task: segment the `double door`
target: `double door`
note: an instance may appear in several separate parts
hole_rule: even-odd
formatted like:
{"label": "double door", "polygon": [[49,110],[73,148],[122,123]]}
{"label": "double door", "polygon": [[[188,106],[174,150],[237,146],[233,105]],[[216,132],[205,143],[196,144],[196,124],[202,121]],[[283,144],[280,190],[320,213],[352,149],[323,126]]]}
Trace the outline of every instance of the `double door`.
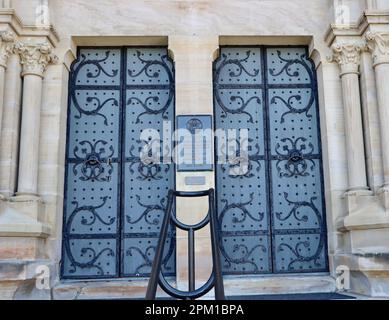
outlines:
{"label": "double door", "polygon": [[[140,151],[147,142],[140,139],[142,130],[155,129],[162,135],[164,120],[174,122],[174,67],[168,57],[166,48],[132,48],[81,48],[70,73],[64,212],[62,269],[62,278],[95,278],[140,277],[149,275],[157,243],[168,190],[174,187],[174,164],[164,164],[156,159],[145,160],[140,158]],[[175,274],[175,244],[173,231],[168,240],[163,266],[165,274]]]}
{"label": "double door", "polygon": [[[217,141],[216,187],[221,239],[222,262],[224,274],[252,274],[320,272],[327,271],[327,247],[323,179],[316,77],[314,65],[308,58],[307,47],[221,47],[220,58],[214,63],[214,94],[215,128],[231,134],[226,134],[228,143]],[[233,151],[222,149],[231,146]]]}
{"label": "double door", "polygon": [[[216,195],[221,239],[220,247],[224,274],[249,274],[322,272],[328,269],[324,196],[318,102],[315,70],[304,47],[222,47],[220,58],[214,63],[214,114],[215,128],[224,131],[244,129],[248,132],[246,157],[239,148],[240,136],[236,135],[236,154],[228,154],[227,162],[219,162],[219,153],[215,158]],[[151,158],[148,162],[140,158],[140,151],[147,142],[140,139],[142,131],[149,129],[157,130],[161,136],[172,133],[163,124],[169,121],[172,130],[175,119],[174,108],[174,67],[168,57],[166,48],[81,48],[70,73],[63,233],[62,278],[74,279],[128,277],[141,277],[149,275],[157,243],[168,191],[175,188],[175,168],[173,163]],[[167,241],[162,270],[167,275],[175,275],[175,235],[172,229]],[[235,170],[242,158],[246,158],[246,171]],[[220,149],[216,140],[216,151]]]}

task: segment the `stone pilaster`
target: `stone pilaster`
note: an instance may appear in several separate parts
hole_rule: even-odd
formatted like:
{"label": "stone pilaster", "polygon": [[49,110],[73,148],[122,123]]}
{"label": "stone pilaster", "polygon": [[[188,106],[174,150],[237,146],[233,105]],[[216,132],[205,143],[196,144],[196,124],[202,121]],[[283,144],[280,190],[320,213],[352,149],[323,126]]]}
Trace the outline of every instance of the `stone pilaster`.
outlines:
{"label": "stone pilaster", "polygon": [[3,114],[4,98],[5,72],[7,67],[7,62],[10,55],[13,51],[14,47],[15,35],[8,31],[3,31],[0,35],[0,133],[1,135],[2,118]]}
{"label": "stone pilaster", "polygon": [[364,42],[350,42],[348,43],[337,43],[332,46],[333,54],[332,60],[337,62],[340,67],[342,83],[343,100],[345,117],[346,145],[347,149],[348,165],[348,190],[352,192],[368,190],[365,160],[364,142],[359,82],[359,77],[360,55],[365,46]]}
{"label": "stone pilaster", "polygon": [[53,55],[51,46],[46,43],[42,44],[28,44],[20,42],[16,44],[16,50],[20,55],[22,67],[22,76],[24,81],[23,88],[22,115],[20,145],[19,171],[17,195],[37,196],[38,167],[39,145],[40,123],[40,114],[42,94],[42,83],[45,70],[50,63],[56,62],[57,58]]}
{"label": "stone pilaster", "polygon": [[19,131],[20,127],[21,91],[22,87],[20,57],[15,53],[9,57],[8,66],[5,76],[4,109],[3,108],[2,130],[0,136],[0,193],[7,198],[14,195],[16,187],[18,159]]}
{"label": "stone pilaster", "polygon": [[387,82],[389,78],[389,34],[368,32],[366,36],[368,43],[368,47],[372,53],[373,62],[373,66],[375,70],[376,84],[378,104],[380,123],[381,143],[383,165],[384,177],[384,183],[382,188],[379,193],[383,200],[385,208],[389,211],[389,91],[387,87]]}
{"label": "stone pilaster", "polygon": [[19,149],[19,167],[18,192],[16,197],[11,197],[5,202],[0,203],[0,249],[0,259],[37,259],[43,256],[42,251],[44,240],[51,232],[50,227],[45,223],[43,203],[37,195],[38,162],[40,129],[40,114],[42,94],[42,84],[44,73],[48,65],[57,59],[52,54],[52,48],[46,44],[29,44],[18,42],[15,46],[15,52],[19,54],[22,68],[23,85],[22,116]]}
{"label": "stone pilaster", "polygon": [[[176,74],[175,78],[176,82],[176,113],[179,115],[198,114],[213,115],[213,90],[212,65],[215,58],[215,54],[219,47],[219,41],[217,36],[200,37],[194,36],[174,36],[169,38],[169,50],[174,59]],[[201,258],[196,260],[196,272],[197,286],[207,280],[212,270],[211,245],[209,233],[209,227],[196,233],[196,255]],[[214,172],[177,172],[176,177],[176,188],[181,191],[192,191],[205,190],[214,187]],[[208,211],[208,201],[206,198],[202,199],[183,199],[177,198],[177,217],[185,223],[194,224],[199,222],[204,218]],[[179,289],[186,290],[188,281],[188,266],[187,233],[179,230],[177,234],[177,276],[177,285]],[[205,184],[199,186],[187,185],[185,181],[186,177],[196,177],[200,176],[205,178]]]}
{"label": "stone pilaster", "polygon": [[12,32],[8,31],[3,31],[0,35],[0,66],[6,68],[7,66],[7,61],[9,57],[13,52],[14,48],[15,36]]}

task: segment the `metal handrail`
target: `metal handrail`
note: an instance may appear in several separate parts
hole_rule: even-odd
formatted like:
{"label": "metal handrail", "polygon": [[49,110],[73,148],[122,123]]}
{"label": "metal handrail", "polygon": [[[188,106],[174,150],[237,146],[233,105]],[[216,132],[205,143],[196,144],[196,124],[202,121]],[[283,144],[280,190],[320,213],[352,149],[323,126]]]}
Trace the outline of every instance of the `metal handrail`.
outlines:
{"label": "metal handrail", "polygon": [[[158,284],[170,296],[178,299],[191,300],[202,297],[214,288],[216,300],[225,300],[224,288],[221,269],[220,259],[217,216],[215,206],[215,196],[214,189],[204,190],[206,191],[192,192],[186,192],[170,190],[168,196],[168,200],[164,219],[162,224],[160,236],[155,256],[152,267],[152,271],[148,285],[146,296],[146,300],[155,300],[157,288]],[[171,223],[180,229],[188,232],[188,256],[189,278],[188,276],[189,291],[181,291],[171,286],[167,281],[161,272],[162,258],[166,241],[169,226]],[[210,222],[213,267],[212,272],[207,282],[201,287],[196,290],[195,285],[195,231],[199,230],[205,227]],[[181,222],[177,219],[172,210],[176,197],[204,197],[208,195],[209,209],[207,216],[199,223],[195,225],[188,225]]]}

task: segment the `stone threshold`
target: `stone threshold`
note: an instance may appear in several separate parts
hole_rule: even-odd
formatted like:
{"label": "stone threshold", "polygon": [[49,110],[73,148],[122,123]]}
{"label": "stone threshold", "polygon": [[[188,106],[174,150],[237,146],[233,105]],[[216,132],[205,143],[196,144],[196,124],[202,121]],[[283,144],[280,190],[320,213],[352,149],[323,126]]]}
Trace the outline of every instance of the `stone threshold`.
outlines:
{"label": "stone threshold", "polygon": [[[255,276],[226,276],[224,279],[225,292],[226,296],[244,296],[268,294],[331,293],[336,291],[335,279],[328,274],[312,274],[310,275],[277,275]],[[52,295],[53,299],[65,300],[116,299],[144,299],[148,281],[144,279],[128,280],[130,279],[115,279],[113,280],[93,280],[89,281],[77,280],[64,280],[57,284],[52,290]],[[168,297],[160,288],[156,296],[163,299]],[[210,293],[204,299],[212,299],[214,294]]]}
{"label": "stone threshold", "polygon": [[240,296],[280,294],[294,294],[317,293],[332,293],[336,291],[336,280],[328,274],[289,274],[287,275],[243,276],[242,277],[236,276],[228,276],[224,278],[225,292],[227,296]]}

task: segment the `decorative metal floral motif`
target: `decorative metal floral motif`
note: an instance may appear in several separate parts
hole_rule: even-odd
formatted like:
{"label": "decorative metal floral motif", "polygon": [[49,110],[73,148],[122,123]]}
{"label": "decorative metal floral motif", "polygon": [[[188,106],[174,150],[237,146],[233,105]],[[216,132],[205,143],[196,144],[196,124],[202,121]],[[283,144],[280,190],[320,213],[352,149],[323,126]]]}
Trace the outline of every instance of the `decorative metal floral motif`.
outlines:
{"label": "decorative metal floral motif", "polygon": [[146,205],[141,202],[141,199],[139,195],[136,195],[137,203],[142,207],[145,209],[138,218],[134,219],[133,219],[128,215],[126,215],[126,219],[129,224],[136,224],[143,219],[147,224],[152,225],[159,225],[161,221],[160,222],[161,215],[163,218],[166,209],[164,204],[165,200],[165,198],[161,199],[160,204]]}
{"label": "decorative metal floral motif", "polygon": [[115,252],[110,248],[105,248],[101,249],[97,253],[96,248],[92,247],[85,247],[81,249],[81,257],[89,255],[90,259],[86,262],[80,262],[76,259],[75,259],[69,242],[73,240],[66,235],[71,235],[71,231],[73,226],[73,222],[76,216],[82,212],[86,212],[89,213],[89,220],[85,217],[88,215],[84,215],[81,220],[81,224],[85,226],[90,226],[94,225],[97,220],[104,225],[109,226],[113,225],[117,219],[113,217],[106,221],[100,216],[97,210],[103,208],[107,201],[108,197],[104,197],[101,204],[97,206],[81,206],[80,208],[78,201],[73,201],[72,204],[75,205],[75,208],[68,218],[65,228],[66,233],[65,234],[64,243],[67,256],[70,262],[70,266],[69,273],[75,273],[77,270],[77,268],[86,269],[97,269],[97,275],[104,275],[104,271],[101,266],[97,264],[102,255],[106,253],[106,256],[115,257]]}
{"label": "decorative metal floral motif", "polygon": [[[77,85],[76,80],[78,77],[80,72],[84,67],[89,66],[95,66],[95,72],[89,71],[87,72],[86,77],[89,79],[98,79],[101,74],[104,74],[112,79],[118,75],[118,69],[113,69],[111,74],[105,70],[102,64],[108,60],[110,56],[111,52],[106,50],[105,54],[105,58],[101,59],[89,59],[83,54],[80,55],[80,59],[76,66],[71,74],[71,80],[74,85]],[[83,115],[88,116],[101,116],[104,120],[104,124],[108,125],[107,117],[104,114],[100,112],[107,103],[111,102],[115,107],[119,106],[118,100],[114,98],[110,98],[103,101],[96,97],[87,97],[86,100],[87,104],[94,104],[94,108],[90,109],[86,109],[82,107],[78,101],[77,96],[77,90],[72,90],[70,94],[73,103],[79,114],[74,117],[79,120]]]}
{"label": "decorative metal floral motif", "polygon": [[[141,257],[143,261],[137,266],[134,273],[139,274],[146,274],[150,272],[155,254],[156,250],[156,245],[154,246],[148,246],[143,250],[140,248],[132,246],[128,248],[126,252],[126,256],[133,257],[137,254]],[[175,241],[170,237],[170,245],[168,251],[165,255],[162,260],[162,265],[165,271],[170,271],[173,269],[169,264],[172,257],[175,251]],[[144,272],[141,271],[144,270]]]}
{"label": "decorative metal floral motif", "polygon": [[309,262],[313,261],[315,266],[319,268],[322,266],[320,261],[322,252],[325,244],[324,241],[324,224],[322,216],[320,212],[317,208],[314,203],[317,199],[317,197],[312,197],[309,202],[303,201],[293,202],[288,199],[289,195],[285,191],[284,197],[287,202],[292,208],[290,212],[284,216],[282,215],[285,213],[276,212],[276,217],[281,221],[285,221],[292,216],[298,221],[303,222],[307,222],[310,218],[306,215],[300,215],[299,208],[310,208],[312,212],[317,221],[317,223],[320,227],[320,238],[317,247],[316,251],[311,255],[307,256],[300,253],[301,247],[308,248],[313,244],[309,241],[300,241],[293,247],[287,243],[281,243],[278,247],[278,252],[281,252],[285,250],[290,250],[296,258],[292,259],[288,266],[288,270],[293,270],[294,264],[304,262]]}
{"label": "decorative metal floral motif", "polygon": [[[126,215],[126,222],[133,225],[141,222],[142,219],[146,224],[156,226],[160,225],[161,221],[166,211],[165,200],[167,199],[163,198],[160,202],[160,204],[145,204],[141,202],[141,197],[138,195],[136,195],[137,203],[145,209],[138,218],[133,219],[128,215]],[[151,268],[156,249],[156,245],[150,246],[144,249],[138,247],[132,246],[127,249],[126,255],[132,257],[136,253],[142,258],[143,262],[138,265],[135,271],[138,274],[142,274],[142,269],[149,267]],[[169,262],[175,250],[175,240],[174,242],[175,233],[173,232],[169,237],[170,245],[168,251],[164,257],[162,263],[162,264],[167,272],[173,268],[169,266]]]}
{"label": "decorative metal floral motif", "polygon": [[[231,268],[232,264],[236,264],[240,265],[247,264],[253,266],[254,272],[258,272],[258,267],[256,263],[251,259],[254,252],[259,248],[265,253],[267,252],[267,248],[262,245],[257,245],[250,249],[247,245],[241,244],[234,245],[231,252],[239,257],[233,257],[229,255],[224,245],[223,238],[220,243],[220,247],[223,258],[224,257],[226,265],[224,267],[228,269]],[[254,193],[251,193],[249,201],[242,203],[231,203],[230,205],[227,199],[222,199],[221,202],[224,203],[224,207],[221,212],[219,216],[219,230],[221,230],[225,219],[228,215],[228,214],[234,210],[238,210],[241,216],[237,218],[237,213],[232,219],[232,223],[236,224],[245,222],[249,218],[254,221],[261,222],[264,218],[265,212],[259,212],[257,217],[253,216],[250,212],[246,207],[251,204],[254,198]]]}
{"label": "decorative metal floral motif", "polygon": [[[147,60],[142,58],[142,52],[138,50],[136,53],[137,58],[144,66],[138,71],[128,70],[128,76],[135,78],[143,74],[148,78],[153,79],[157,79],[162,78],[162,75],[167,76],[168,84],[155,84],[150,86],[144,85],[145,88],[156,90],[169,90],[169,95],[166,102],[162,106],[158,107],[155,105],[160,104],[160,97],[156,95],[149,96],[143,100],[137,96],[132,96],[127,99],[127,105],[134,103],[140,104],[145,111],[139,114],[136,119],[136,123],[141,122],[140,118],[145,115],[156,115],[161,114],[163,119],[168,119],[166,113],[171,105],[175,93],[174,80],[173,74],[167,62],[169,57],[166,55],[162,55],[159,60]],[[162,68],[162,70],[157,68],[156,67]]]}
{"label": "decorative metal floral motif", "polygon": [[260,71],[259,69],[254,69],[253,72],[248,71],[246,67],[245,68],[244,63],[247,63],[251,55],[251,50],[247,50],[245,53],[246,57],[242,59],[228,59],[228,56],[224,53],[222,53],[222,57],[219,68],[216,70],[215,75],[215,82],[217,83],[221,83],[217,80],[219,80],[222,69],[226,67],[227,65],[231,65],[236,67],[236,71],[232,71],[229,73],[229,77],[239,79],[242,75],[244,73],[248,76],[253,77],[253,78],[258,76]]}
{"label": "decorative metal floral motif", "polygon": [[[138,152],[141,154],[139,156],[133,155],[136,148],[135,146],[131,146],[130,151],[130,157],[126,159],[129,163],[130,173],[133,174],[135,173],[134,167],[136,166],[136,169],[138,173],[137,179],[142,181],[147,180],[159,180],[163,179],[162,173],[168,173],[170,169],[170,164],[166,164],[164,170],[162,170],[161,161],[160,157],[155,157],[152,151],[152,147],[150,147],[149,151],[142,153],[142,151]],[[141,140],[136,142],[141,143]],[[160,143],[160,141],[157,142]]]}
{"label": "decorative metal floral motif", "polygon": [[313,92],[311,92],[310,98],[308,103],[306,107],[302,108],[297,108],[293,107],[293,100],[298,101],[302,99],[301,95],[294,95],[289,97],[287,101],[281,97],[280,96],[276,96],[272,97],[271,102],[273,104],[278,100],[280,100],[289,110],[281,115],[281,123],[285,123],[285,117],[290,114],[300,114],[305,113],[306,117],[308,118],[312,118],[312,115],[308,113],[310,110],[315,100]]}
{"label": "decorative metal floral motif", "polygon": [[252,258],[254,253],[259,249],[265,254],[267,253],[267,248],[263,245],[259,244],[250,249],[247,245],[238,244],[233,246],[232,254],[234,254],[234,258],[229,255],[226,251],[222,245],[221,253],[225,259],[225,263],[224,268],[229,269],[231,268],[233,264],[244,265],[251,265],[253,268],[253,272],[259,272],[259,268]]}
{"label": "decorative metal floral motif", "polygon": [[299,59],[287,59],[282,57],[282,54],[280,50],[277,50],[277,54],[279,59],[282,61],[286,63],[278,72],[274,69],[269,69],[269,73],[274,77],[280,76],[284,71],[289,77],[294,78],[298,78],[301,74],[297,71],[293,71],[295,72],[291,73],[291,66],[295,65],[296,64],[301,65],[307,73],[309,77],[309,83],[314,83],[314,77],[312,69],[312,67],[308,65],[307,61],[307,57],[306,53],[301,54]]}
{"label": "decorative metal floral motif", "polygon": [[[301,65],[308,74],[309,75],[310,83],[314,83],[314,78],[313,73],[311,67],[307,63],[307,58],[305,53],[300,55],[300,59],[286,59],[282,57],[281,51],[277,50],[278,58],[282,61],[286,63],[278,72],[274,69],[269,69],[269,73],[275,77],[280,75],[285,72],[289,77],[296,78],[300,76],[300,74],[297,70],[291,73],[291,66],[296,65],[296,64]],[[308,118],[312,118],[312,115],[308,113],[314,104],[315,100],[315,93],[311,89],[310,97],[308,102],[306,106],[302,108],[296,108],[292,102],[299,102],[302,100],[302,96],[299,94],[290,96],[287,101],[283,98],[279,96],[272,97],[271,102],[273,105],[278,100],[282,102],[289,110],[281,115],[281,123],[285,123],[285,117],[290,114],[301,114],[305,113]]]}
{"label": "decorative metal floral motif", "polygon": [[[309,176],[308,167],[308,162],[312,163],[309,169],[312,171],[315,167],[315,162],[308,157],[313,155],[314,147],[312,143],[308,142],[306,138],[300,137],[293,141],[291,138],[284,138],[280,141],[284,144],[277,143],[276,148],[277,158],[278,160],[276,164],[280,177],[286,177],[288,178],[296,176]],[[281,163],[284,163],[283,168],[281,167]],[[284,168],[285,172],[282,171]]]}
{"label": "decorative metal floral motif", "polygon": [[103,118],[104,120],[104,125],[108,125],[108,121],[106,116],[102,113],[100,113],[100,110],[106,105],[110,102],[115,106],[117,107],[119,105],[117,100],[114,98],[109,98],[102,102],[99,98],[95,97],[87,97],[86,101],[88,104],[94,102],[94,104],[95,108],[91,110],[87,110],[82,108],[79,103],[77,99],[75,91],[72,94],[72,98],[74,105],[80,114],[75,116],[76,120],[81,118],[83,114],[87,116],[99,116]]}
{"label": "decorative metal floral motif", "polygon": [[260,71],[259,69],[254,69],[253,72],[248,71],[244,64],[247,63],[251,55],[251,51],[249,49],[246,53],[246,57],[242,59],[229,59],[226,54],[222,54],[221,62],[215,73],[214,81],[215,85],[214,95],[217,102],[220,107],[224,112],[220,117],[226,118],[228,113],[233,114],[244,114],[248,116],[250,123],[254,123],[254,120],[252,114],[245,110],[248,105],[254,101],[258,104],[261,104],[261,99],[257,96],[253,96],[246,100],[242,96],[236,95],[230,96],[229,100],[237,106],[236,108],[231,108],[227,107],[223,100],[220,96],[220,90],[224,88],[229,88],[228,84],[227,86],[223,85],[220,80],[220,76],[224,68],[233,66],[235,69],[234,71],[230,71],[229,77],[238,79],[244,74],[250,77],[254,78],[258,76]]}
{"label": "decorative metal floral motif", "polygon": [[[78,167],[81,166],[81,175],[80,180],[84,181],[88,181],[90,180],[94,181],[105,182],[110,180],[113,169],[111,158],[114,153],[114,149],[111,144],[107,150],[105,146],[109,143],[103,140],[99,140],[93,144],[88,141],[83,141],[78,144],[83,147],[81,150],[81,155],[77,154],[80,150],[79,146],[76,146],[73,151],[76,161],[82,161],[74,165],[73,170],[74,175],[77,176],[78,174]],[[105,155],[103,158],[103,153]],[[106,174],[103,176],[104,172]],[[106,153],[110,152],[110,154]]]}
{"label": "decorative metal floral motif", "polygon": [[[258,142],[254,146],[256,149],[256,153],[252,154],[249,154],[248,151],[242,150],[242,143],[239,139],[234,139],[230,141],[235,141],[237,148],[234,156],[225,154],[226,146],[222,146],[220,150],[222,155],[227,158],[228,164],[220,166],[223,172],[229,171],[229,177],[235,179],[243,177],[246,178],[251,178],[255,176],[253,163],[256,163],[256,167],[255,171],[258,173],[261,169],[261,163],[260,148]],[[247,140],[250,146],[253,142],[253,139],[249,138]],[[245,140],[243,144],[246,144]]]}
{"label": "decorative metal floral motif", "polygon": [[254,217],[249,211],[246,207],[247,206],[251,204],[254,198],[254,193],[250,193],[250,198],[251,199],[246,202],[242,203],[235,203],[229,204],[228,200],[226,199],[222,199],[221,202],[225,204],[224,208],[223,208],[219,217],[219,221],[220,227],[223,223],[223,221],[228,212],[234,209],[236,209],[241,212],[241,218],[237,218],[236,215],[232,220],[233,223],[243,223],[247,218],[248,217],[252,219],[254,221],[261,222],[264,218],[264,212],[260,212],[258,213],[258,217]]}

